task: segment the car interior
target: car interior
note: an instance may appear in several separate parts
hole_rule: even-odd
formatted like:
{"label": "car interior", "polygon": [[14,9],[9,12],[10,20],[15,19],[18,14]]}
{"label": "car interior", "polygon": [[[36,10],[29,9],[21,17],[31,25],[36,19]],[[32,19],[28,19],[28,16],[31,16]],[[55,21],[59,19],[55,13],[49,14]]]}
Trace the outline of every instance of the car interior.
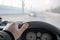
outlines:
{"label": "car interior", "polygon": [[18,21],[17,22],[19,23],[18,27],[21,28],[21,26],[25,23],[29,23],[29,28],[24,31],[21,36],[22,37],[20,37],[16,40],[60,40],[60,0],[0,0],[0,31],[2,31],[2,30],[6,25],[11,23],[12,22]]}

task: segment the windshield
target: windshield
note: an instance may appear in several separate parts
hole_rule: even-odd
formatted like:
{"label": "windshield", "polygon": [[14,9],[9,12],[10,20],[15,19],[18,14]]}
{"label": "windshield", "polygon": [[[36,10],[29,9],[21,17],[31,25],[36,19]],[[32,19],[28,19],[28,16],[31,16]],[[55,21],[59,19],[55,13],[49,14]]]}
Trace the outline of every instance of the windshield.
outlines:
{"label": "windshield", "polygon": [[[14,19],[15,17],[19,18],[21,16],[22,18],[21,14],[29,13],[28,14],[30,13],[39,14],[37,13],[41,14],[37,16],[41,16],[40,15],[45,12],[50,12],[49,16],[51,13],[52,15],[53,16],[52,12],[53,13],[55,13],[59,14],[60,12],[60,0],[0,0],[0,17],[2,17],[5,21],[5,19],[9,19],[10,20],[11,19],[12,21],[11,17],[12,18]],[[17,20],[16,18],[15,20]],[[43,15],[42,14],[42,16],[43,16]],[[10,16],[10,19],[9,18]]]}
{"label": "windshield", "polygon": [[35,11],[36,12],[40,12],[44,10],[54,12],[60,13],[59,9],[60,11],[60,0],[0,0],[0,14],[19,14],[25,12],[25,13],[28,12]]}
{"label": "windshield", "polygon": [[3,21],[7,22],[5,21],[12,21],[10,22],[15,21],[19,21],[17,22],[22,21],[24,22],[29,21],[42,21],[50,23],[58,27],[60,27],[60,0],[0,0],[0,22]]}

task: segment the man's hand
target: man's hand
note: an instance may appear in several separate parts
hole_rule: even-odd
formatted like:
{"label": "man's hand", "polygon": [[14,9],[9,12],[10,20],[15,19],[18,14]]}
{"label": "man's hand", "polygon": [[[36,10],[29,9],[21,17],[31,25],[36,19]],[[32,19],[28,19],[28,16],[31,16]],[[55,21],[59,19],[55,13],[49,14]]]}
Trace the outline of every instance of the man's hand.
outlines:
{"label": "man's hand", "polygon": [[12,33],[15,38],[15,40],[19,38],[22,34],[29,26],[29,25],[30,24],[26,23],[23,25],[22,26],[20,29],[18,27],[19,23],[12,23],[8,25],[2,30],[6,30]]}

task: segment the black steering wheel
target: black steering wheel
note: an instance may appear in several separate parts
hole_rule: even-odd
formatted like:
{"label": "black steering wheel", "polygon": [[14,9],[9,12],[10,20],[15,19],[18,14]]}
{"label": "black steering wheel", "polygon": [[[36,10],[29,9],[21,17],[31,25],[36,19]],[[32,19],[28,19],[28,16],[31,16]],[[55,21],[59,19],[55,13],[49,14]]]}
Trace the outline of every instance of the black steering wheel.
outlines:
{"label": "black steering wheel", "polygon": [[50,24],[44,22],[36,21],[32,21],[30,22],[26,22],[29,23],[29,27],[30,26],[27,30],[26,29],[18,40],[59,40],[60,36],[60,30],[54,26]]}

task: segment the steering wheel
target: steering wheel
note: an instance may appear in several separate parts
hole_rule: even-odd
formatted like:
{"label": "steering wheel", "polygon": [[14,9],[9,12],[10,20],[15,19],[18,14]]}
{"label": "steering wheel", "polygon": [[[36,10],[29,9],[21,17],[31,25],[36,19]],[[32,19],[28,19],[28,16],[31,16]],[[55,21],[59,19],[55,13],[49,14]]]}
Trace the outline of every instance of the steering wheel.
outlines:
{"label": "steering wheel", "polygon": [[23,33],[19,39],[17,40],[59,40],[60,38],[60,30],[54,26],[50,24],[44,22],[36,21],[32,21],[30,22],[26,22],[29,23],[29,28],[23,32]]}

